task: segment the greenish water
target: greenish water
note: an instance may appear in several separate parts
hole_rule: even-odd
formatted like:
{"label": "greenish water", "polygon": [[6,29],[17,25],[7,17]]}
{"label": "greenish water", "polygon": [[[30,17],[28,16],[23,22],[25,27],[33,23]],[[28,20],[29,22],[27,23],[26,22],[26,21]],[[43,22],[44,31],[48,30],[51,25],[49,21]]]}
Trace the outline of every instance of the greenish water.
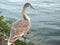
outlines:
{"label": "greenish water", "polygon": [[31,9],[27,10],[27,13],[31,19],[31,27],[30,32],[32,32],[28,35],[31,40],[37,45],[60,45],[60,0],[21,0],[23,1],[17,0],[19,1],[15,0],[0,0],[0,8],[2,12],[1,15],[3,15],[5,18],[9,18],[21,20],[22,18],[22,10],[23,6],[26,2],[30,2],[35,9],[36,10]]}

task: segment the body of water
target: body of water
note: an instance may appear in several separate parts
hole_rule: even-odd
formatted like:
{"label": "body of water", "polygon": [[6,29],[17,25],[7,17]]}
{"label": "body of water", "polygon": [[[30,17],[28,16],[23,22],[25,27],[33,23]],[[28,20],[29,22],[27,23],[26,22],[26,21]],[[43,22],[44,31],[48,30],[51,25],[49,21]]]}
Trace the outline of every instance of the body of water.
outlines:
{"label": "body of water", "polygon": [[31,27],[30,32],[32,32],[28,35],[31,40],[36,44],[34,45],[60,45],[60,0],[20,0],[22,1],[18,0],[0,0],[0,8],[1,10],[0,11],[2,11],[1,15],[2,15],[6,18],[11,18],[19,20],[23,19],[22,18],[22,10],[23,6],[26,2],[30,2],[35,9],[31,9],[27,10],[27,13],[31,19]]}

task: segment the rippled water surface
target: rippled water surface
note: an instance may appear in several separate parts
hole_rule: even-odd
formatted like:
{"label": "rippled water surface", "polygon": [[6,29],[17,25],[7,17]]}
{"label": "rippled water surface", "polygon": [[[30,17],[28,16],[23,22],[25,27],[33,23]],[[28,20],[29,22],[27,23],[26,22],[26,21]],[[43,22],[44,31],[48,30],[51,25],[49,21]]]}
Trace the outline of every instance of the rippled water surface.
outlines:
{"label": "rippled water surface", "polygon": [[0,8],[1,10],[0,11],[2,11],[1,15],[2,15],[7,18],[10,18],[20,20],[22,19],[22,10],[23,6],[26,2],[30,2],[35,9],[29,9],[28,8],[27,13],[31,19],[31,27],[30,32],[32,32],[28,35],[29,37],[29,39],[30,37],[32,41],[37,45],[60,45],[60,0],[20,0],[22,1],[18,0],[0,0]]}

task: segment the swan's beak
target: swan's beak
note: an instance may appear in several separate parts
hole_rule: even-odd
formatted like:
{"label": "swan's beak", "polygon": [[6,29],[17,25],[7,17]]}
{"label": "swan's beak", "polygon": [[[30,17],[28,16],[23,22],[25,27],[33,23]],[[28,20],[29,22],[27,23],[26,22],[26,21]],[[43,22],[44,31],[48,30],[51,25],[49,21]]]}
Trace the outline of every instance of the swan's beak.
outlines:
{"label": "swan's beak", "polygon": [[34,9],[32,5],[31,4],[31,8]]}

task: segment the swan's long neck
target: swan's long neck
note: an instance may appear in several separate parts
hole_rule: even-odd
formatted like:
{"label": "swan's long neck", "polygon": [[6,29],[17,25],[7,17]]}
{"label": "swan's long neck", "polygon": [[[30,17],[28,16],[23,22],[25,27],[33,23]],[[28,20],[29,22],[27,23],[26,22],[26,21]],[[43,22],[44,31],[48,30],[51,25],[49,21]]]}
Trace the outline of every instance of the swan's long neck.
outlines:
{"label": "swan's long neck", "polygon": [[26,13],[26,8],[23,8],[23,18],[26,20],[30,21],[30,19]]}

